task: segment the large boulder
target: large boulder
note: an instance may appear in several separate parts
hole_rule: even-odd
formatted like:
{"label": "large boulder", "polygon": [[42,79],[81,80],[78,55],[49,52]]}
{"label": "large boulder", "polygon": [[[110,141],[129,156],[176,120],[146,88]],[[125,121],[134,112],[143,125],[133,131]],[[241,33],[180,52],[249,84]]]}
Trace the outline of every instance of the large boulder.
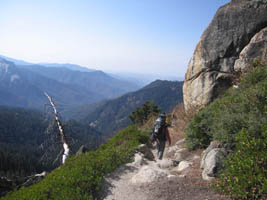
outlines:
{"label": "large boulder", "polygon": [[[185,78],[183,90],[185,109],[188,110],[197,106],[204,106],[208,104],[222,92],[226,89],[231,86],[231,78],[234,71],[234,66],[235,62],[239,57],[241,52],[249,43],[253,36],[259,32],[267,26],[267,0],[232,0],[231,2],[219,8],[212,21],[202,35],[195,49],[193,56],[190,60]],[[254,48],[258,48],[256,45]]]}
{"label": "large boulder", "polygon": [[218,173],[224,166],[223,167],[223,162],[226,156],[226,151],[223,147],[222,148],[220,143],[216,141],[213,141],[205,151],[203,151],[202,155],[201,164],[200,168],[202,169],[202,178],[205,180],[209,181],[216,177],[217,177]]}

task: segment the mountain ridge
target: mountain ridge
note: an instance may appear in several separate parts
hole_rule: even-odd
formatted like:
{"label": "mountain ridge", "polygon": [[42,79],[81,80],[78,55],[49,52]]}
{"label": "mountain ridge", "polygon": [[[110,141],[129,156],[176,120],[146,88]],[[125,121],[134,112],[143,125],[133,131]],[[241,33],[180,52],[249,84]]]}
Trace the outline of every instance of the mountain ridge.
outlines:
{"label": "mountain ridge", "polygon": [[[19,68],[11,62],[6,61],[2,59],[0,62],[0,83],[1,97],[5,92],[10,98],[5,101],[6,106],[7,105],[23,107],[30,107],[42,109],[47,102],[44,92],[48,93],[57,101],[66,104],[83,104],[100,100],[103,98],[99,96],[78,86],[60,83],[60,82],[48,78],[28,70]],[[17,102],[13,105],[12,102]]]}
{"label": "mountain ridge", "polygon": [[103,133],[112,136],[113,132],[125,127],[131,123],[128,117],[136,108],[143,105],[147,101],[154,101],[155,104],[160,107],[162,112],[169,112],[179,103],[183,102],[182,93],[182,89],[183,81],[165,81],[157,80],[135,92],[131,92],[124,95],[115,99],[104,102],[99,106],[98,106],[82,120],[85,123],[90,124],[99,131]]}
{"label": "mountain ridge", "polygon": [[74,71],[64,67],[47,67],[39,65],[22,65],[18,67],[30,70],[34,72],[44,76],[58,81],[67,84],[74,84],[87,89],[88,90],[98,94],[106,98],[113,98],[134,90],[138,89],[138,86],[125,81],[121,81],[113,78],[108,75],[100,70],[96,70],[89,72]]}

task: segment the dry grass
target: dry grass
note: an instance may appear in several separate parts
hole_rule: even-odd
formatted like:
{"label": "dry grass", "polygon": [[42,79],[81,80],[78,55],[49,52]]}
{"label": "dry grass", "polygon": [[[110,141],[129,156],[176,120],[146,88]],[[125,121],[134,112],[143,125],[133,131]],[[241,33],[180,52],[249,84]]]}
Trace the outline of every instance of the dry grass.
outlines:
{"label": "dry grass", "polygon": [[[169,129],[172,141],[172,145],[173,145],[179,140],[183,139],[185,136],[185,130],[188,123],[193,117],[200,109],[199,107],[193,107],[185,111],[184,107],[183,103],[179,104],[174,108],[172,112],[170,112],[167,116],[167,123],[171,125],[171,127],[169,127]],[[145,131],[152,132],[154,126],[155,120],[156,120],[158,116],[155,115],[151,117],[147,121],[140,129]]]}
{"label": "dry grass", "polygon": [[198,112],[200,108],[198,107],[192,107],[186,111],[185,110],[183,103],[179,104],[174,108],[169,117],[171,118],[171,122],[172,126],[171,130],[170,130],[173,142],[174,145],[178,140],[179,140],[183,139],[185,136],[185,130],[189,121],[192,120],[193,116]]}
{"label": "dry grass", "polygon": [[[167,116],[167,123],[171,125],[169,128],[170,133],[172,141],[172,145],[173,145],[178,141],[184,138],[185,136],[185,130],[189,121],[193,118],[193,117],[200,109],[201,108],[195,106],[185,111],[183,103],[176,105],[172,112],[170,112]],[[145,131],[152,132],[154,126],[155,120],[159,117],[155,115],[151,117],[147,121],[140,129]]]}

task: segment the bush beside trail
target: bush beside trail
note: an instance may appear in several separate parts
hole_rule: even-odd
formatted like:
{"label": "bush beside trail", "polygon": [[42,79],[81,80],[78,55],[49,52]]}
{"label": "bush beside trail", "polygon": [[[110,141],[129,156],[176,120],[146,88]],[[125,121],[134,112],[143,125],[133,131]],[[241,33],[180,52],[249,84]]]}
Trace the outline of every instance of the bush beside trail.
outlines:
{"label": "bush beside trail", "polygon": [[239,132],[236,138],[236,148],[234,152],[228,156],[227,160],[225,163],[226,168],[221,173],[218,180],[214,182],[215,189],[226,194],[231,196],[234,199],[267,199],[267,150],[267,128],[266,124],[263,128],[261,133],[255,137],[254,133],[248,132],[249,131],[244,129]]}
{"label": "bush beside trail", "polygon": [[238,89],[232,88],[221,98],[216,100],[198,113],[189,124],[186,130],[186,139],[188,148],[192,150],[195,149],[207,147],[212,140],[220,140],[227,148],[232,149],[234,148],[236,135],[244,128],[254,132],[259,133],[261,129],[261,125],[267,123],[267,117],[264,108],[267,104],[267,65],[265,66],[256,68],[247,74],[241,82]]}
{"label": "bush beside trail", "polygon": [[209,145],[211,141],[216,140],[220,141],[230,154],[225,161],[225,168],[221,173],[220,177],[214,185],[220,191],[231,196],[233,199],[256,199],[267,198],[267,159],[266,146],[267,136],[266,132],[267,116],[267,63],[260,63],[247,73],[242,78],[238,88],[231,88],[220,98],[216,100],[198,113],[189,124],[186,130],[186,137],[187,147],[191,150],[201,148],[205,148]]}

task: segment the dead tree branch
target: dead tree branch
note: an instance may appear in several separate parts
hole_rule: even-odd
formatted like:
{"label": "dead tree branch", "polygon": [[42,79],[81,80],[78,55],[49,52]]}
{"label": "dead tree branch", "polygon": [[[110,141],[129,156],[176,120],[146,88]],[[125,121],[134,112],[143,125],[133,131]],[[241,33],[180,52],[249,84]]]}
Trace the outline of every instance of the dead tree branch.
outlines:
{"label": "dead tree branch", "polygon": [[49,101],[51,106],[52,106],[55,117],[56,122],[58,127],[61,138],[61,140],[64,151],[62,159],[62,164],[66,163],[65,162],[65,161],[69,155],[70,150],[69,147],[68,142],[67,144],[66,138],[62,124],[59,118],[59,114],[58,113],[55,105],[51,97],[45,92],[46,93],[44,93],[46,97],[47,97]]}

